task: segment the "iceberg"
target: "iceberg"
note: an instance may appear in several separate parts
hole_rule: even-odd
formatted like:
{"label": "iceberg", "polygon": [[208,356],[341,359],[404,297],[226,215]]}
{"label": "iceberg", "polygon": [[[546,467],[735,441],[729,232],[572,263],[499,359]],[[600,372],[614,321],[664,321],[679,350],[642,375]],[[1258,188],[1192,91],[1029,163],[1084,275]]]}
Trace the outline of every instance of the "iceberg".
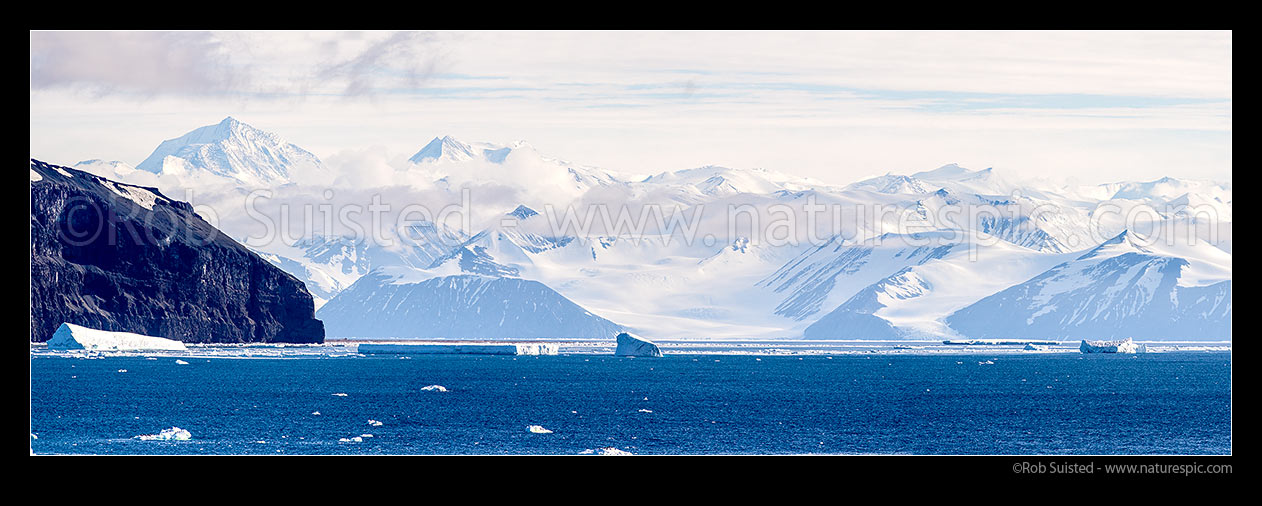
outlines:
{"label": "iceberg", "polygon": [[1081,353],[1125,353],[1130,354],[1147,352],[1146,345],[1138,344],[1134,343],[1131,338],[1127,338],[1119,341],[1092,341],[1082,340],[1080,347]]}
{"label": "iceberg", "polygon": [[531,425],[527,426],[527,430],[532,433],[541,434],[550,434],[554,432],[539,425]]}
{"label": "iceberg", "polygon": [[663,355],[659,348],[656,344],[649,341],[624,332],[620,333],[616,336],[617,346],[614,355],[619,356],[648,357],[662,357]]}
{"label": "iceberg", "polygon": [[509,343],[503,344],[493,343],[471,343],[453,344],[431,343],[364,343],[357,346],[358,353],[365,354],[474,354],[497,355],[558,355],[559,345],[554,343]]}
{"label": "iceberg", "polygon": [[142,440],[159,440],[163,441],[174,440],[191,440],[191,433],[187,430],[176,427],[162,430],[159,434],[144,435],[136,436]]}
{"label": "iceberg", "polygon": [[47,342],[48,348],[52,350],[96,350],[119,351],[156,350],[186,351],[185,345],[180,341],[131,333],[98,330],[67,323],[63,323]]}
{"label": "iceberg", "polygon": [[590,449],[586,449],[580,452],[580,455],[589,455],[612,456],[622,456],[633,455],[632,453],[613,447],[603,447],[595,450]]}
{"label": "iceberg", "polygon": [[1041,346],[1031,343],[1027,343],[1023,349],[1023,350],[1028,351],[1043,351],[1047,349],[1045,346]]}
{"label": "iceberg", "polygon": [[420,390],[425,391],[448,392],[447,388],[441,385],[427,385],[429,386],[422,387]]}

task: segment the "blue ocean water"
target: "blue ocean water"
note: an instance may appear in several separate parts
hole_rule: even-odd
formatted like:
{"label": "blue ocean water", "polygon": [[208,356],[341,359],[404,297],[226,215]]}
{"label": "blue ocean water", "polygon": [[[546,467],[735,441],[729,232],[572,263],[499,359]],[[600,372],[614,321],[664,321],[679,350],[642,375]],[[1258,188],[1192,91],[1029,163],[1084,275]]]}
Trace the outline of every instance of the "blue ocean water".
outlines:
{"label": "blue ocean water", "polygon": [[[276,359],[185,358],[189,365],[175,365],[175,358],[118,357],[92,360],[32,355],[31,364],[31,449],[36,453],[105,454],[573,454],[608,446],[638,454],[891,454],[1226,454],[1231,452],[1231,353],[1180,352],[1140,355],[948,355],[788,356],[680,355],[654,359],[582,355],[519,357],[452,355]],[[190,441],[143,441],[135,438],[176,426],[192,432]],[[545,426],[552,434],[529,433],[528,425]],[[430,384],[444,385],[449,392],[422,391]],[[339,442],[359,435],[363,442]]]}

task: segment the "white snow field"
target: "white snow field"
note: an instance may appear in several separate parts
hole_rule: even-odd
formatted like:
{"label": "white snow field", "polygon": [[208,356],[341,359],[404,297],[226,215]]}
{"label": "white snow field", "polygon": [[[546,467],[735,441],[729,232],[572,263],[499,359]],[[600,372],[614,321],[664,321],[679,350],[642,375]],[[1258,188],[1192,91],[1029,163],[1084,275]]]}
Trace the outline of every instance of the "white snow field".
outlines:
{"label": "white snow field", "polygon": [[[288,214],[290,232],[271,242],[246,244],[308,285],[331,338],[493,339],[601,340],[628,331],[661,344],[669,340],[895,340],[990,339],[1231,341],[1232,183],[1168,178],[1074,186],[1020,176],[1018,171],[1001,168],[968,169],[955,164],[908,174],[889,173],[846,184],[825,183],[770,169],[706,166],[646,174],[608,170],[544,155],[528,143],[465,142],[446,135],[426,142],[407,160],[377,164],[367,175],[335,173],[315,156],[275,135],[229,118],[165,142],[134,169],[122,162],[85,161],[82,168],[178,196],[191,189],[218,214],[220,227],[234,237],[251,237],[258,225],[241,206],[241,197],[256,187],[274,190],[264,215],[283,207],[368,205],[372,196],[387,196],[396,210],[417,203],[468,203],[466,214],[442,219],[434,209],[369,234],[366,211],[348,225],[327,225],[341,218]],[[145,196],[119,193],[143,206]]]}
{"label": "white snow field", "polygon": [[55,350],[129,351],[155,351],[159,350],[174,351],[187,351],[186,346],[180,341],[131,333],[98,330],[67,323],[63,323],[47,342],[47,348]]}

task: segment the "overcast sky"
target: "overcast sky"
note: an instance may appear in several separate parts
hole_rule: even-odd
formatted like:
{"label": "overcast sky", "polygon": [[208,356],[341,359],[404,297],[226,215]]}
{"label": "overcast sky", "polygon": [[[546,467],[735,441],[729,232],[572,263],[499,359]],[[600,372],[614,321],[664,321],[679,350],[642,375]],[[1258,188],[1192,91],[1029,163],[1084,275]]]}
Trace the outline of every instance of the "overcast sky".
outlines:
{"label": "overcast sky", "polygon": [[840,184],[885,172],[908,173],[954,162],[975,169],[990,167],[1020,175],[1072,177],[1083,183],[1162,177],[1231,178],[1232,33],[1226,32],[212,32],[31,32],[31,156],[61,165],[94,158],[139,163],[162,141],[230,116],[278,135],[326,159],[345,151],[381,150],[396,158],[410,156],[436,135],[505,144],[524,138],[545,154],[626,173],[644,174],[714,164],[740,168],[765,167]]}

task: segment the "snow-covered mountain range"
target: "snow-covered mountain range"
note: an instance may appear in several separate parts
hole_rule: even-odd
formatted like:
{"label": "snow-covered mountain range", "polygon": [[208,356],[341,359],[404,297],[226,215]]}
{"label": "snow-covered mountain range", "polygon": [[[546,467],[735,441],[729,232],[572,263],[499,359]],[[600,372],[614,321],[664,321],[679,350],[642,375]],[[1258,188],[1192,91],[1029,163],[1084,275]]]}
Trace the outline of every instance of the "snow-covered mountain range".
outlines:
{"label": "snow-covered mountain range", "polygon": [[[289,217],[317,224],[296,240],[246,244],[307,284],[332,337],[605,337],[618,328],[652,338],[773,338],[866,339],[1015,337],[1069,339],[1231,339],[1231,183],[1162,177],[1097,185],[1068,185],[1034,181],[997,169],[972,170],[953,164],[910,174],[888,174],[840,186],[769,170],[709,166],[635,176],[547,157],[523,141],[502,145],[436,137],[389,174],[404,174],[373,192],[340,192],[360,201],[339,201],[324,183],[304,180],[304,174],[331,172],[316,156],[273,135],[229,118],[163,143],[140,165],[92,160],[75,166],[108,178],[152,183],[168,193],[203,184],[200,174],[239,188],[223,194],[239,200],[243,188],[284,187],[280,202],[366,205],[363,195],[390,195],[404,203],[458,200],[467,192],[472,218],[458,224],[429,215],[386,230],[388,245],[369,234],[320,227],[319,218]],[[226,223],[243,214],[239,201],[224,198],[211,205]],[[248,235],[224,223],[228,234]],[[358,178],[359,191],[374,184]]]}

